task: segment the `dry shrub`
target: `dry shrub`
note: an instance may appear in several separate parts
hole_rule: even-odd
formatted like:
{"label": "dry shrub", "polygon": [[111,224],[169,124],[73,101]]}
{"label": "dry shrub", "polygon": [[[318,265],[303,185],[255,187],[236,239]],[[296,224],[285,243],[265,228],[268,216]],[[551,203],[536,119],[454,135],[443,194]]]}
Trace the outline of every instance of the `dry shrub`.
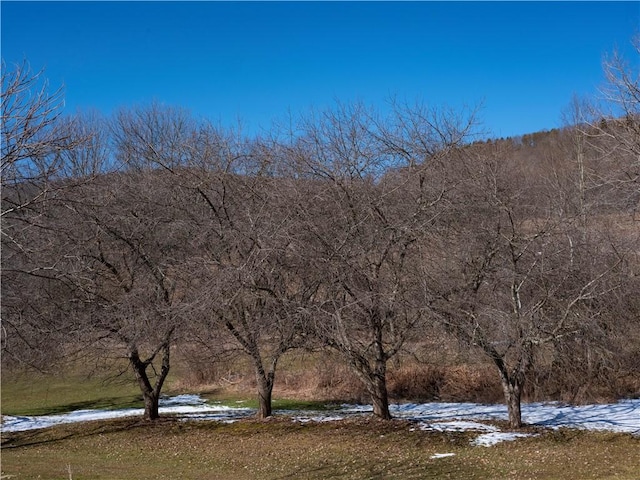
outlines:
{"label": "dry shrub", "polygon": [[575,404],[580,404],[606,402],[613,402],[622,398],[632,398],[640,396],[640,379],[639,370],[633,366],[637,361],[622,354],[614,363],[601,358],[598,362],[574,361],[570,369],[566,367],[566,362],[554,362],[549,365],[540,366],[535,369],[526,390],[526,398],[530,401],[557,400]]}
{"label": "dry shrub", "polygon": [[274,390],[274,394],[281,397],[305,399],[306,400],[314,400],[317,396],[318,384],[317,373],[317,365],[319,361],[315,355],[304,352],[291,352],[282,357],[277,369]]}
{"label": "dry shrub", "polygon": [[249,366],[244,358],[237,356],[215,357],[207,356],[201,351],[191,349],[182,352],[176,359],[172,368],[177,378],[174,382],[175,388],[183,390],[200,391],[209,387],[235,387],[241,388],[255,386],[255,379]]}
{"label": "dry shrub", "polygon": [[503,401],[503,394],[497,371],[490,365],[461,365],[445,368],[445,381],[441,389],[441,393],[440,397],[442,401],[460,402],[495,403]]}
{"label": "dry shrub", "polygon": [[316,396],[323,400],[342,402],[367,403],[369,400],[369,396],[363,384],[343,360],[332,355],[328,355],[320,358],[313,369],[312,375],[316,378]]}
{"label": "dry shrub", "polygon": [[289,396],[292,394],[296,394],[298,396],[305,396],[311,389],[312,391],[313,382],[309,375],[303,372],[293,371],[289,371],[285,369],[279,369],[276,373],[276,379],[274,388],[280,393]]}
{"label": "dry shrub", "polygon": [[[640,351],[633,342],[638,339],[632,338],[632,343],[627,343],[627,338],[608,338],[608,346],[601,338],[599,343],[589,343],[578,337],[567,339],[563,344],[551,347],[537,360],[526,387],[526,399],[530,401],[558,400],[570,403],[579,404],[605,402],[613,402],[621,398],[640,397]],[[631,333],[627,337],[634,337]]]}
{"label": "dry shrub", "polygon": [[396,399],[404,399],[418,401],[427,401],[440,400],[440,393],[445,381],[444,368],[427,365],[407,365],[390,371],[388,378],[388,388],[390,397]]}
{"label": "dry shrub", "polygon": [[490,366],[479,365],[436,366],[411,363],[390,371],[388,384],[390,396],[398,400],[425,401],[444,401],[457,402],[464,401],[489,403],[502,401],[502,391],[497,374]]}
{"label": "dry shrub", "polygon": [[[607,401],[640,396],[640,353],[633,351],[619,354],[614,361],[604,356],[597,362],[589,362],[578,354],[575,348],[571,349],[572,355],[559,354],[550,348],[539,354],[527,383],[523,398],[526,402],[556,400],[572,403],[585,403]],[[496,403],[503,403],[503,395],[497,371],[492,364],[459,357],[442,359],[437,364],[406,356],[390,362],[387,381],[390,398],[395,401],[430,401]],[[277,369],[274,393],[275,397],[325,401],[367,403],[371,400],[361,381],[340,356],[329,352],[297,352],[288,353],[282,357]],[[201,356],[181,354],[174,372],[174,387],[188,391],[200,391],[213,388],[234,394],[254,394],[256,382],[254,370],[245,357],[238,357],[205,361]]]}
{"label": "dry shrub", "polygon": [[[336,402],[354,402],[365,403],[370,400],[361,382],[340,357],[324,352],[309,353],[299,352],[290,352],[281,358],[276,373],[274,391],[276,397],[320,400]],[[192,354],[180,356],[180,371],[177,375],[178,379],[174,384],[180,390],[199,391],[212,389],[235,394],[254,394],[256,386],[256,382],[254,370],[245,357],[240,357],[202,361],[201,357]]]}

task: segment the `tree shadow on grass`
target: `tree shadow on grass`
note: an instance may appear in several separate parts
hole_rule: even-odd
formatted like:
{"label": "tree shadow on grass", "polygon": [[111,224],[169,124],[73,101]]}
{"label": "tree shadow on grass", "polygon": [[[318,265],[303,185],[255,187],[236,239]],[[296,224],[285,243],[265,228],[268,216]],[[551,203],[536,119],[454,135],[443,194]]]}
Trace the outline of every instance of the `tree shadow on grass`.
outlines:
{"label": "tree shadow on grass", "polygon": [[[549,428],[579,428],[594,431],[626,432],[636,436],[640,435],[640,431],[637,427],[637,419],[640,415],[640,403],[636,401],[621,400],[614,404],[570,405],[564,405],[548,409],[545,416],[533,419],[532,424]],[[526,417],[528,413],[525,406],[523,412]]]}
{"label": "tree shadow on grass", "polygon": [[62,405],[49,405],[45,407],[30,409],[27,416],[55,415],[68,413],[79,410],[107,410],[129,408],[138,408],[143,406],[143,402],[142,395],[135,395],[104,397],[91,400],[60,404]]}
{"label": "tree shadow on grass", "polygon": [[488,478],[489,472],[483,467],[479,465],[470,465],[462,461],[456,455],[449,458],[435,459],[414,459],[414,461],[398,462],[391,459],[380,458],[377,462],[370,459],[337,459],[325,462],[321,465],[294,468],[292,472],[276,477],[279,480],[297,479],[301,478],[314,479],[363,478],[379,480],[391,478],[414,479],[469,478]]}
{"label": "tree shadow on grass", "polygon": [[177,423],[178,419],[170,416],[151,421],[145,419],[138,416],[107,420],[100,420],[52,426],[45,428],[14,432],[3,432],[0,441],[0,447],[3,449],[28,447],[36,445],[51,444],[68,440],[133,430],[138,429]]}

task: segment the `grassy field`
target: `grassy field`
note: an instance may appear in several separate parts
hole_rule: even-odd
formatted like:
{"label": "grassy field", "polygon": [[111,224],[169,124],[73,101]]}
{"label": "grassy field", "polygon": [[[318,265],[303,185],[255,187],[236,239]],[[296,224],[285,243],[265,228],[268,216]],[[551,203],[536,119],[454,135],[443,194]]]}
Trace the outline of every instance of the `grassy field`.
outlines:
{"label": "grassy field", "polygon": [[129,378],[109,378],[96,376],[92,377],[73,371],[56,377],[33,374],[28,375],[11,375],[3,372],[1,386],[2,413],[9,415],[37,415],[62,413],[79,409],[96,409],[123,408],[143,405],[139,388]]}
{"label": "grassy field", "polygon": [[[537,437],[502,443],[492,447],[475,447],[470,445],[471,433],[436,433],[417,430],[405,421],[386,422],[370,419],[310,424],[296,423],[287,418],[274,418],[267,421],[245,420],[230,424],[207,422],[183,422],[168,418],[154,424],[132,419],[62,426],[43,430],[2,435],[2,478],[29,479],[232,479],[394,479],[454,478],[459,479],[637,479],[640,472],[640,439],[621,434],[568,431],[544,431]],[[455,453],[447,458],[430,458],[437,453]]]}
{"label": "grassy field", "polygon": [[[240,479],[426,479],[430,478],[481,479],[639,479],[640,475],[640,439],[624,434],[537,430],[538,436],[499,444],[493,447],[477,447],[470,444],[473,433],[441,433],[421,431],[409,422],[397,420],[387,422],[366,418],[323,423],[295,423],[290,418],[277,416],[265,421],[249,419],[230,424],[210,422],[184,422],[168,417],[152,424],[136,418],[65,425],[42,430],[2,434],[0,479]],[[75,371],[55,378],[34,376],[24,377],[2,375],[2,414],[25,415],[63,412],[81,408],[117,408],[142,405],[136,386],[130,381],[89,377]],[[254,405],[252,391],[244,396],[226,396],[219,391],[207,391],[205,397],[234,404],[239,400],[246,406]],[[274,409],[318,408],[319,404],[313,401],[275,399]],[[183,393],[176,386],[180,382],[169,382],[166,393]],[[454,453],[449,458],[431,458],[437,453]]]}
{"label": "grassy field", "polygon": [[[25,376],[3,376],[1,386],[1,412],[6,415],[36,415],[64,413],[80,409],[110,409],[134,407],[143,407],[143,401],[138,387],[128,378],[120,378],[88,377],[77,372],[69,372],[59,377],[44,377],[35,375]],[[257,398],[253,392],[231,392],[220,389],[210,389],[199,392],[202,397],[215,402],[232,406],[237,406],[241,403],[243,407],[257,408],[258,404]],[[281,398],[273,399],[273,409],[308,409],[321,410],[326,407],[327,402],[321,401]],[[169,395],[189,392],[170,384],[163,390],[163,394]]]}

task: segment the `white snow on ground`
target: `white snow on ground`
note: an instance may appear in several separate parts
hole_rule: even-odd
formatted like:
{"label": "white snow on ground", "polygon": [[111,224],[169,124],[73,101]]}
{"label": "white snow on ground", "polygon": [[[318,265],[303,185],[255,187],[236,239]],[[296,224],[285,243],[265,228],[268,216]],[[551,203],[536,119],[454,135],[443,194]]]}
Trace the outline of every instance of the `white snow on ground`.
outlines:
{"label": "white snow on ground", "polygon": [[472,441],[472,445],[479,446],[483,446],[487,447],[492,446],[503,441],[512,441],[518,438],[528,437],[536,435],[534,434],[521,433],[505,432],[494,432],[490,433],[482,434]]}
{"label": "white snow on ground", "polygon": [[292,420],[302,423],[315,422],[327,422],[344,420],[346,416],[341,415],[317,414],[313,414],[309,415],[292,415]]}
{"label": "white snow on ground", "polygon": [[[115,410],[79,410],[63,414],[35,416],[14,416],[4,415],[1,427],[1,432],[15,432],[49,427],[62,424],[111,419],[135,416],[141,416],[145,413],[143,409],[130,408]],[[160,400],[159,414],[178,414],[182,416],[224,421],[250,415],[255,412],[250,409],[206,404],[205,400],[196,395],[180,395],[175,397],[164,398]]]}
{"label": "white snow on ground", "polygon": [[[510,441],[525,437],[534,436],[536,434],[507,432],[501,432],[497,426],[467,421],[448,421],[450,422],[422,423],[420,427],[423,430],[430,430],[443,432],[450,431],[470,431],[487,432],[480,435],[472,441],[472,445],[479,446],[491,446],[503,441]],[[441,458],[445,456],[454,455],[452,454],[435,454],[440,456],[433,456],[430,458]]]}
{"label": "white snow on ground", "polygon": [[434,459],[445,458],[448,457],[455,456],[455,453],[436,453],[429,458]]}
{"label": "white snow on ground", "polygon": [[[564,427],[594,430],[604,430],[624,432],[640,435],[640,399],[620,401],[614,404],[583,405],[577,406],[560,404],[555,402],[547,403],[522,403],[522,419],[524,423],[551,428],[560,428]],[[398,418],[414,420],[428,424],[445,421],[456,420],[509,420],[506,405],[496,404],[453,403],[425,403],[423,404],[398,404],[390,407],[392,415]],[[344,405],[340,411],[346,413],[361,413],[372,412],[372,408],[368,406],[354,406]]]}
{"label": "white snow on ground", "polygon": [[158,405],[166,407],[166,406],[179,405],[183,406],[186,405],[201,405],[205,402],[199,395],[193,394],[185,394],[179,395],[173,397],[169,397],[161,398]]}
{"label": "white snow on ground", "polygon": [[[473,441],[473,445],[490,446],[501,441],[512,440],[532,434],[501,432],[498,427],[477,421],[508,420],[507,406],[466,403],[426,403],[422,404],[399,404],[391,406],[391,414],[397,418],[415,421],[420,429],[442,431],[473,431],[482,433]],[[555,429],[565,427],[570,428],[624,432],[640,436],[640,399],[620,401],[614,404],[605,404],[574,406],[555,403],[531,403],[522,405],[523,423]],[[175,414],[186,420],[204,420],[231,422],[254,414],[256,409],[209,404],[198,395],[181,395],[160,400],[160,414]],[[142,416],[143,409],[124,409],[120,410],[81,410],[59,415],[29,416],[4,416],[0,431],[11,432],[43,428],[61,424],[135,416]],[[338,421],[350,417],[372,413],[372,406],[344,405],[335,409],[319,412],[281,411],[276,413],[290,416],[294,422],[317,422]]]}
{"label": "white snow on ground", "polygon": [[426,423],[420,423],[420,430],[430,430],[443,432],[448,431],[470,431],[493,432],[500,431],[496,426],[468,421],[447,421],[449,422]]}

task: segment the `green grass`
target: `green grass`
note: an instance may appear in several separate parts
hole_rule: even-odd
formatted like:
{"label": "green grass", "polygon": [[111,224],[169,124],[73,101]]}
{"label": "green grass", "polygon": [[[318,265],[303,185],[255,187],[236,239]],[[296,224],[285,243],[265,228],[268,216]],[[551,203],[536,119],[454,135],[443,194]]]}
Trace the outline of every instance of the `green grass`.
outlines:
{"label": "green grass", "polygon": [[[472,479],[637,479],[640,471],[640,439],[621,434],[568,431],[542,431],[540,436],[500,444],[490,448],[470,446],[471,433],[436,433],[417,430],[408,422],[364,419],[316,424],[300,424],[285,418],[275,418],[267,421],[245,420],[230,424],[210,422],[182,422],[167,418],[154,424],[134,419],[61,426],[43,430],[3,435],[2,441],[2,474],[18,479],[54,479],[69,478],[69,471],[73,479],[165,479],[178,478],[201,479],[361,479],[418,479],[441,478]],[[434,453],[455,453],[452,457],[432,459]]]}
{"label": "green grass", "polygon": [[2,414],[13,415],[36,415],[62,413],[80,409],[107,409],[133,407],[142,406],[140,390],[131,381],[127,382],[120,379],[110,380],[103,378],[88,378],[84,376],[71,374],[55,378],[36,376],[7,378],[3,374],[2,383]]}
{"label": "green grass", "polygon": [[[274,398],[272,401],[272,406],[274,413],[285,410],[320,411],[331,410],[336,405],[326,401],[308,400],[285,398]],[[227,392],[207,392],[201,393],[201,396],[208,401],[214,403],[232,407],[258,408],[258,401],[256,395],[250,395],[230,394]]]}
{"label": "green grass", "polygon": [[[79,362],[62,367],[55,375],[45,375],[32,372],[10,372],[3,369],[0,381],[1,413],[7,415],[36,415],[64,413],[80,409],[117,409],[143,406],[142,396],[131,371],[126,369],[126,363],[116,364],[111,372],[104,371],[98,372],[92,370],[90,358],[85,363]],[[176,381],[176,373],[172,371],[166,381],[162,394],[182,393],[174,387]],[[121,375],[117,376],[112,373],[120,369],[126,370]]]}
{"label": "green grass", "polygon": [[289,399],[273,399],[273,407],[274,411],[281,410],[298,410],[325,411],[334,409],[336,405],[326,402],[309,400]]}
{"label": "green grass", "polygon": [[[143,406],[142,398],[138,387],[128,378],[112,378],[101,376],[90,377],[77,371],[72,371],[58,377],[46,376],[31,374],[27,376],[3,375],[2,380],[1,413],[7,415],[33,415],[56,414],[82,409],[111,409]],[[234,407],[258,408],[256,395],[230,395],[226,392],[211,391],[202,395],[206,400]],[[292,399],[273,399],[273,411],[284,410],[325,410],[330,407],[327,402]],[[179,393],[171,390],[170,385],[162,391],[165,394]]]}

